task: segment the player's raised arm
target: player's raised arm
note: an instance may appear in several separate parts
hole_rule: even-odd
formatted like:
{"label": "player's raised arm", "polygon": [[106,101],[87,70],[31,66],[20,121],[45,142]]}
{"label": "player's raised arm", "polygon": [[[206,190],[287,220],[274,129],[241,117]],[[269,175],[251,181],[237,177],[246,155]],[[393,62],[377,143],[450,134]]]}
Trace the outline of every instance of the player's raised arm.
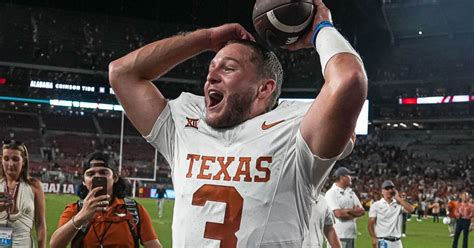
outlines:
{"label": "player's raised arm", "polygon": [[124,108],[129,118],[142,135],[148,135],[154,123],[166,105],[166,99],[151,81],[161,76],[180,63],[200,53],[208,50],[212,50],[216,51],[223,47],[227,41],[234,39],[254,39],[244,28],[237,24],[227,24],[222,26],[213,28],[199,30],[183,35],[179,35],[154,42],[149,44],[130,53],[125,56],[114,61],[109,66],[109,77],[110,83],[118,99]]}
{"label": "player's raised arm", "polygon": [[313,26],[313,31],[287,48],[293,50],[304,48],[315,47],[319,54],[325,82],[320,92],[302,121],[300,128],[302,136],[314,154],[324,158],[331,158],[342,153],[354,131],[359,114],[367,94],[367,77],[361,59],[352,47],[337,30],[332,27],[331,13],[320,0],[314,0],[317,10]]}

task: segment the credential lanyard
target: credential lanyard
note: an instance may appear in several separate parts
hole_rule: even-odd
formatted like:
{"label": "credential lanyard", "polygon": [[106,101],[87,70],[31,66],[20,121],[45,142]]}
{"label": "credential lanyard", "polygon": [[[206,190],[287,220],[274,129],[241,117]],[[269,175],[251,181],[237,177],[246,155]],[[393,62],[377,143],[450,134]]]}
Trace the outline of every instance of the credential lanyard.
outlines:
{"label": "credential lanyard", "polygon": [[[16,194],[17,196],[19,182],[17,182],[15,183],[15,187],[13,191],[13,193],[12,195],[8,189],[8,181],[5,177],[4,186],[4,188],[6,191],[11,197],[13,201],[13,202],[12,206],[7,209],[7,217],[10,222],[10,215],[13,207],[13,209],[14,209],[16,202]],[[8,225],[8,220],[7,222],[7,227]]]}

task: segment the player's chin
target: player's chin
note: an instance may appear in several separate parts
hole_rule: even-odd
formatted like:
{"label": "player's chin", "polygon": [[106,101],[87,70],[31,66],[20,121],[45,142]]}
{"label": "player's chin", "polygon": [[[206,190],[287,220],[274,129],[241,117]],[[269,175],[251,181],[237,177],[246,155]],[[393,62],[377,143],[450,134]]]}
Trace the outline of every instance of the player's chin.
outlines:
{"label": "player's chin", "polygon": [[206,113],[206,115],[205,120],[208,125],[214,128],[221,128],[222,126],[222,118],[220,114],[213,111],[209,111],[209,109]]}

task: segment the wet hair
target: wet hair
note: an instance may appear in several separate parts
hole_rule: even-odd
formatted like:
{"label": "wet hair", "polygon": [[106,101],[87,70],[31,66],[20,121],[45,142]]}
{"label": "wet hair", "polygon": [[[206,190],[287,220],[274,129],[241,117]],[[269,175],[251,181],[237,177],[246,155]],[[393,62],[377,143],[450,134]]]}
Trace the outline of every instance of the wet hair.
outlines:
{"label": "wet hair", "polygon": [[261,45],[256,42],[249,40],[232,40],[227,43],[227,45],[234,44],[240,44],[250,48],[254,52],[251,56],[250,60],[256,67],[259,78],[270,78],[276,81],[276,88],[271,97],[269,105],[266,110],[267,111],[271,110],[276,104],[277,100],[281,93],[281,89],[283,81],[283,71],[282,66],[276,54],[265,47]]}
{"label": "wet hair", "polygon": [[[29,172],[29,156],[28,151],[25,144],[23,142],[15,140],[5,140],[7,141],[2,141],[2,154],[4,149],[10,149],[20,151],[24,163],[22,166],[19,177],[20,181],[26,182],[27,183],[31,185],[33,183],[34,179],[30,177]],[[5,174],[3,168],[3,163],[1,167],[0,165],[0,178],[4,178]]]}

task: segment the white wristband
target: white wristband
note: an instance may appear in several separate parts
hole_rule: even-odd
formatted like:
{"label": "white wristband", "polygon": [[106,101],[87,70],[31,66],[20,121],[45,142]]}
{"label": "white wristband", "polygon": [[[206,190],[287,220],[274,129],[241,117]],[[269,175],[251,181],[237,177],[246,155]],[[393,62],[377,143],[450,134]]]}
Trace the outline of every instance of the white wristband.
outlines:
{"label": "white wristband", "polygon": [[316,38],[316,42],[315,43],[317,51],[320,57],[321,68],[323,76],[324,76],[325,69],[328,62],[334,55],[341,53],[349,53],[355,55],[362,63],[362,61],[359,55],[350,44],[335,28],[331,27],[323,27],[319,32]]}

